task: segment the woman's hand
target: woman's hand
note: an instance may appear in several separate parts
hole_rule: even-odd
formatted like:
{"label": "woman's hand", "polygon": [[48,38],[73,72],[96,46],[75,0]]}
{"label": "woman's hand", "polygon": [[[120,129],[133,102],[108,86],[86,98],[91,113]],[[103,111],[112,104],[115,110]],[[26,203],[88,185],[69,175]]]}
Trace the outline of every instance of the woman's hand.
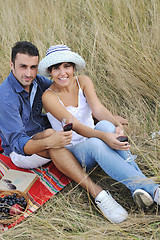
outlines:
{"label": "woman's hand", "polygon": [[124,135],[124,133],[123,129],[119,126],[115,128],[115,133],[116,133],[120,135]]}
{"label": "woman's hand", "polygon": [[110,147],[113,149],[120,150],[129,150],[130,146],[129,144],[128,146],[128,142],[121,142],[118,140],[116,139],[120,136],[123,136],[123,134],[113,133],[107,133],[103,132],[103,135],[101,139]]}
{"label": "woman's hand", "polygon": [[127,125],[128,127],[128,120],[120,116],[114,116],[115,120],[116,118],[117,123],[120,123],[122,125]]}
{"label": "woman's hand", "polygon": [[129,134],[129,130],[128,125],[129,125],[127,120],[124,118],[120,116],[114,116],[116,120],[118,125],[121,129],[122,130],[126,132],[128,134]]}

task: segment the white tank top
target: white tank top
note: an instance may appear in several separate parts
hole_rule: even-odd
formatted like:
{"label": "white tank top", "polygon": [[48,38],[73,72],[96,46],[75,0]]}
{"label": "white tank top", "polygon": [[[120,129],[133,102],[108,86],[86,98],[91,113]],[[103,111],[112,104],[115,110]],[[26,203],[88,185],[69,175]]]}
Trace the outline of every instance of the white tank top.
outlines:
{"label": "white tank top", "polygon": [[[60,103],[76,118],[83,124],[92,128],[94,128],[94,122],[92,116],[92,112],[85,97],[81,88],[77,76],[76,79],[79,87],[78,98],[78,107],[71,106],[65,107],[63,103],[59,98],[58,96],[57,96]],[[47,116],[51,124],[52,128],[56,130],[57,131],[59,131],[63,130],[62,125],[61,127],[61,122],[54,117],[50,112],[46,112]],[[78,143],[86,140],[87,138],[80,135],[73,131],[71,145],[74,145]],[[48,88],[47,90],[51,90],[52,91],[57,95],[52,89]]]}

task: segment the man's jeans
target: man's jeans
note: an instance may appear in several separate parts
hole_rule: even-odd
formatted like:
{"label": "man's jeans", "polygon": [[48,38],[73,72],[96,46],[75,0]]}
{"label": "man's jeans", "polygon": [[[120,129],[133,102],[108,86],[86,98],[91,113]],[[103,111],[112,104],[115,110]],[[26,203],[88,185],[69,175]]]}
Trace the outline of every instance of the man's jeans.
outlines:
{"label": "man's jeans", "polygon": [[[131,162],[126,162],[128,155],[126,151],[119,150],[115,150],[111,148],[105,143],[101,140],[97,138],[90,138],[85,141],[75,145],[67,147],[74,155],[78,160],[82,166],[86,168],[87,171],[89,171],[98,163],[103,170],[111,177],[119,182],[123,183],[128,188],[129,188],[132,194],[137,189],[142,189],[150,193],[153,198],[154,196],[154,191],[159,187],[153,180],[146,178],[137,165],[133,159]],[[111,123],[104,120],[97,123],[95,129],[106,132],[115,132],[115,126]]]}

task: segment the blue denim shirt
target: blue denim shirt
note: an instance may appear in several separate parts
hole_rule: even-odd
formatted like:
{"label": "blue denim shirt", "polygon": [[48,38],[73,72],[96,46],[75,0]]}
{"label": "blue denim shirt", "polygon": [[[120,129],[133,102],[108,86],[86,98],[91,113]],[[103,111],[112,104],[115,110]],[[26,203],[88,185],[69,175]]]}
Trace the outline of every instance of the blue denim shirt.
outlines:
{"label": "blue denim shirt", "polygon": [[19,154],[25,155],[24,151],[24,147],[28,140],[35,134],[42,131],[50,126],[49,122],[45,114],[42,114],[42,100],[41,98],[43,93],[52,83],[52,81],[44,77],[37,75],[32,84],[31,83],[31,87],[33,87],[35,82],[37,86],[34,99],[33,104],[30,104],[30,97],[28,92],[24,89],[11,72],[10,74],[4,81],[0,86],[0,137],[2,141],[2,146],[4,150],[5,155],[9,155],[13,151]]}

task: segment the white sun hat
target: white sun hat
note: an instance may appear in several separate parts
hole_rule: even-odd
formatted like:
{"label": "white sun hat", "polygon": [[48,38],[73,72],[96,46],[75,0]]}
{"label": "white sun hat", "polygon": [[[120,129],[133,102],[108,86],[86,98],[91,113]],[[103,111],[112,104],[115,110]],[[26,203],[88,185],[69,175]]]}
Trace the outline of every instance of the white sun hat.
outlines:
{"label": "white sun hat", "polygon": [[38,68],[39,73],[43,76],[48,77],[50,77],[49,70],[48,72],[48,67],[49,67],[56,64],[66,62],[71,62],[75,64],[75,67],[77,71],[81,70],[85,68],[85,62],[83,58],[78,54],[74,52],[71,51],[70,48],[65,45],[53,45],[55,46],[51,46],[47,51],[46,55],[40,62]]}

